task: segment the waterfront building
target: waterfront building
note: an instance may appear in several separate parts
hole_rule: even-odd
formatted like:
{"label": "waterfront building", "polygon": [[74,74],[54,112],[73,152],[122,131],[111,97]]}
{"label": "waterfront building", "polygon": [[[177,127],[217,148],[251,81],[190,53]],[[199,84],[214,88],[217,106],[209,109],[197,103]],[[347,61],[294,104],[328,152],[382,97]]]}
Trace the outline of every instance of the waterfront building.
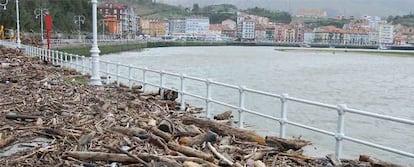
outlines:
{"label": "waterfront building", "polygon": [[285,29],[283,33],[286,35],[284,35],[285,37],[283,41],[288,43],[292,43],[296,42],[296,32],[294,28],[290,26],[289,27]]}
{"label": "waterfront building", "polygon": [[410,27],[399,24],[394,26],[395,33],[394,38],[394,44],[397,45],[405,45],[414,44],[414,27]]}
{"label": "waterfront building", "polygon": [[187,17],[186,20],[185,33],[188,34],[198,34],[207,33],[209,30],[210,22],[208,17],[196,16],[189,16],[191,17]]}
{"label": "waterfront building", "polygon": [[252,17],[254,16],[250,15],[244,13],[238,12],[237,15],[237,37],[242,41],[253,41],[255,40],[255,36],[256,20]]}
{"label": "waterfront building", "polygon": [[305,32],[304,35],[304,43],[309,44],[314,43],[315,37],[315,32]]}
{"label": "waterfront building", "polygon": [[223,26],[220,24],[211,24],[209,28],[209,33],[212,34],[221,36],[222,34]]}
{"label": "waterfront building", "polygon": [[172,18],[168,20],[169,26],[169,34],[173,35],[178,34],[184,34],[186,30],[186,22],[185,18]]}
{"label": "waterfront building", "polygon": [[284,30],[289,29],[290,26],[286,24],[278,23],[280,24],[275,24],[275,39],[274,37],[275,42],[287,42],[285,41],[286,39],[286,31]]}
{"label": "waterfront building", "polygon": [[166,35],[166,26],[165,22],[167,22],[163,19],[155,19],[141,18],[140,20],[141,30],[142,28],[142,33],[146,35],[150,35],[152,37],[156,37],[168,35],[167,33]]}
{"label": "waterfront building", "polygon": [[236,21],[229,19],[225,19],[227,20],[222,21],[222,23],[221,23],[223,27],[227,27],[227,28],[232,30],[236,30],[237,26],[237,25]]}
{"label": "waterfront building", "polygon": [[305,23],[300,21],[296,21],[292,23],[293,28],[295,32],[295,40],[293,41],[298,42],[303,42],[304,40],[305,27]]}
{"label": "waterfront building", "polygon": [[129,13],[128,12],[124,12],[129,8],[125,5],[120,3],[110,2],[106,2],[98,6],[98,10],[103,17],[104,18],[104,22],[107,27],[109,32],[115,34],[121,34],[123,29],[124,24],[122,20],[123,20],[125,13]]}
{"label": "waterfront building", "polygon": [[368,32],[368,43],[372,45],[377,45],[379,41],[379,36],[378,31],[374,30],[372,30]]}
{"label": "waterfront building", "polygon": [[241,28],[241,39],[244,40],[254,40],[255,38],[255,28],[256,24],[254,20],[248,19],[247,19],[243,21],[240,26]]}
{"label": "waterfront building", "polygon": [[267,24],[265,31],[266,41],[274,41],[275,37],[275,25],[271,24],[269,24],[268,26]]}
{"label": "waterfront building", "polygon": [[228,37],[234,40],[234,38],[235,40],[237,36],[237,32],[236,28],[232,27],[234,28],[229,27],[229,25],[222,25],[222,36],[224,37]]}
{"label": "waterfront building", "polygon": [[262,25],[257,24],[256,26],[255,24],[255,40],[258,41],[265,41],[266,39],[266,28]]}
{"label": "waterfront building", "polygon": [[127,8],[123,10],[122,11],[120,16],[121,22],[121,29],[122,29],[121,33],[123,36],[127,36],[128,38],[132,38],[138,35],[138,25],[139,17],[136,16],[134,11],[133,8]]}
{"label": "waterfront building", "polygon": [[382,44],[393,44],[394,34],[394,26],[389,24],[381,24],[379,27],[379,43]]}

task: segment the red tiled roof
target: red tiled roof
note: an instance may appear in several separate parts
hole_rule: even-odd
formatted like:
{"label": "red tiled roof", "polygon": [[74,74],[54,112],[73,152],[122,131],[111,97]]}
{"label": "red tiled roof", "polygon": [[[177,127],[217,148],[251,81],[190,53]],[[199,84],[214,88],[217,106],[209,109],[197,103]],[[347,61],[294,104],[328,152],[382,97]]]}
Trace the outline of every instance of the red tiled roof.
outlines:
{"label": "red tiled roof", "polygon": [[212,24],[209,26],[209,30],[214,31],[221,31],[223,28],[224,27],[220,24]]}

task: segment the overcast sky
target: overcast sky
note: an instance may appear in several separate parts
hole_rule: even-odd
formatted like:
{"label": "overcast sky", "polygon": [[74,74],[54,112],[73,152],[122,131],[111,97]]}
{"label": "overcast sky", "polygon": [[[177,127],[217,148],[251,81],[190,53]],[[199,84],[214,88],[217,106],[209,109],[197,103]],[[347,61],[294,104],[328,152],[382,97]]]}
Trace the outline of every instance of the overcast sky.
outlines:
{"label": "overcast sky", "polygon": [[274,10],[290,11],[294,13],[299,9],[303,8],[312,9],[322,9],[327,11],[329,15],[333,15],[340,14],[344,13],[349,16],[351,15],[356,16],[370,15],[381,16],[398,15],[409,14],[411,11],[414,12],[414,0],[157,0],[157,1],[175,5],[179,4],[185,6],[192,6],[193,3],[198,3],[202,6],[214,4],[221,4],[225,3],[234,4],[240,8],[245,8],[258,6]]}

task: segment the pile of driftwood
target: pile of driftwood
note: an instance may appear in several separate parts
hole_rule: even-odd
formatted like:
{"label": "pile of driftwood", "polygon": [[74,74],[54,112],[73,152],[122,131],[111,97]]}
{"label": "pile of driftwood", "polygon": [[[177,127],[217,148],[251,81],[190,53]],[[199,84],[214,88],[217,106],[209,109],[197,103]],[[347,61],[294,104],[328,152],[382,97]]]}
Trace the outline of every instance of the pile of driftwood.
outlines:
{"label": "pile of driftwood", "polygon": [[[361,156],[361,160],[339,160],[330,155],[322,158],[314,158],[301,155],[301,148],[311,143],[298,139],[284,139],[270,136],[264,137],[248,130],[237,129],[222,121],[210,120],[195,117],[192,113],[197,113],[196,109],[187,105],[185,112],[178,110],[177,93],[173,91],[166,91],[165,97],[160,97],[159,91],[149,92],[142,92],[140,85],[134,85],[131,90],[125,86],[116,87],[117,83],[98,87],[88,86],[88,76],[82,75],[71,69],[53,65],[48,62],[25,56],[17,50],[0,48],[0,121],[0,166],[169,166],[185,166],[189,167],[208,166],[247,166],[252,167],[275,166],[361,166],[392,165],[367,156]],[[231,112],[226,112],[214,117],[218,120],[231,120]]]}

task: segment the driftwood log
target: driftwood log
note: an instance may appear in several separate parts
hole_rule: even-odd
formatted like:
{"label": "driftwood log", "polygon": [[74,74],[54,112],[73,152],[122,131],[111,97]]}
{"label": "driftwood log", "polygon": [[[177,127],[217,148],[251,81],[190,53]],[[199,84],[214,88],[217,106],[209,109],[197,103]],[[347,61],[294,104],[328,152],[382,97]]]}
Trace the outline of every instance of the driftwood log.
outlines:
{"label": "driftwood log", "polygon": [[266,145],[278,148],[281,151],[286,151],[290,149],[294,150],[298,150],[305,146],[309,145],[312,143],[309,141],[307,141],[299,139],[289,139],[281,138],[273,136],[266,136]]}
{"label": "driftwood log", "polygon": [[403,166],[399,165],[383,161],[373,157],[371,157],[367,155],[360,155],[359,160],[360,161],[365,162],[369,162],[372,166],[377,167],[401,167]]}
{"label": "driftwood log", "polygon": [[16,136],[13,135],[8,137],[4,139],[1,139],[0,141],[0,149],[8,145],[16,140]]}
{"label": "driftwood log", "polygon": [[252,142],[256,142],[259,144],[264,145],[266,144],[265,140],[266,139],[252,131],[235,128],[228,125],[221,124],[217,123],[214,121],[207,120],[193,117],[188,117],[188,116],[182,118],[182,122],[185,124],[192,124],[209,129],[221,135],[227,135],[234,136],[238,138],[247,140]]}
{"label": "driftwood log", "polygon": [[215,120],[228,120],[232,118],[233,117],[232,115],[232,111],[226,111],[226,112],[219,114],[215,116],[214,117]]}
{"label": "driftwood log", "polygon": [[30,120],[34,120],[32,121],[39,119],[37,118],[41,118],[39,116],[35,116],[23,115],[18,115],[13,113],[9,113],[6,115],[6,119],[19,120],[17,119],[28,120],[26,119]]}
{"label": "driftwood log", "polygon": [[191,146],[195,145],[199,145],[205,142],[215,142],[217,139],[217,134],[211,131],[209,131],[198,135],[194,137],[186,137],[180,138],[179,143],[182,145]]}
{"label": "driftwood log", "polygon": [[[97,152],[86,152],[73,151],[69,152],[65,152],[64,156],[68,157],[72,157],[80,160],[91,161],[109,161],[125,163],[142,163],[141,161],[128,155],[124,154],[113,153]],[[162,162],[165,164],[168,164],[168,166],[177,167],[182,166],[172,159],[161,156],[153,155],[145,153],[141,153],[143,154],[139,154],[136,156],[148,162],[152,160]]]}
{"label": "driftwood log", "polygon": [[143,129],[136,127],[131,128],[119,127],[112,127],[111,130],[114,131],[130,136],[140,137],[138,138],[143,139],[145,139],[149,137],[149,134]]}
{"label": "driftwood log", "polygon": [[171,141],[172,142],[168,142],[168,144],[167,144],[169,148],[176,151],[188,156],[197,157],[198,157],[205,160],[212,162],[214,159],[213,155],[205,153],[205,152],[191,148],[192,147],[183,146]]}

